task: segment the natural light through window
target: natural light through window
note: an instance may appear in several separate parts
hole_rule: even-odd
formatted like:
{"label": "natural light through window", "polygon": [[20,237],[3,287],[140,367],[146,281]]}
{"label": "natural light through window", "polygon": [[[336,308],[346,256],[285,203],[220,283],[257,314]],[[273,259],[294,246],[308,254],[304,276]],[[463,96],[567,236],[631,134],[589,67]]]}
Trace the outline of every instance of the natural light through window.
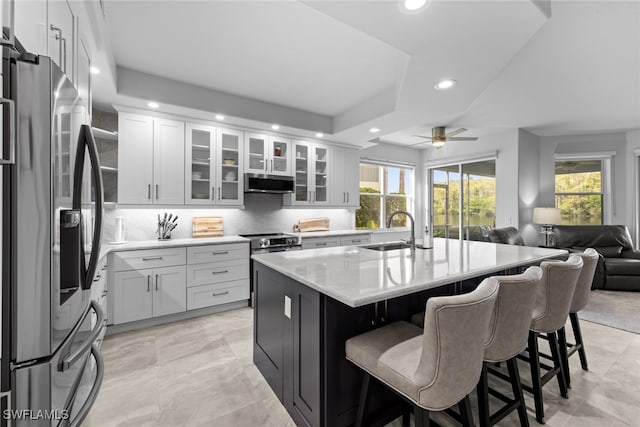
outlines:
{"label": "natural light through window", "polygon": [[562,222],[563,225],[598,225],[603,224],[603,183],[602,160],[584,160],[576,161],[564,160],[555,162],[555,199],[556,207],[560,209]]}
{"label": "natural light through window", "polygon": [[[406,167],[360,163],[360,209],[356,210],[356,229],[369,229],[386,228],[386,220],[392,212],[399,210],[406,210],[413,214],[414,188],[414,169]],[[399,215],[393,219],[392,227],[409,227],[407,216]]]}

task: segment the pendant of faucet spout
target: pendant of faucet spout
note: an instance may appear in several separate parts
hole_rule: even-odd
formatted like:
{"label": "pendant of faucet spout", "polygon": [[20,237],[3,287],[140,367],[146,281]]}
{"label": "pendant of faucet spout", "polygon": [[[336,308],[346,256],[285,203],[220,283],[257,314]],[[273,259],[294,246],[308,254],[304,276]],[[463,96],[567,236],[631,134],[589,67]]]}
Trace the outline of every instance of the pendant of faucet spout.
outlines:
{"label": "pendant of faucet spout", "polygon": [[391,228],[392,219],[398,214],[403,214],[407,216],[410,220],[411,226],[411,235],[410,239],[407,243],[411,245],[412,249],[415,249],[415,222],[413,216],[407,211],[400,210],[393,212],[389,217],[387,223],[387,228]]}

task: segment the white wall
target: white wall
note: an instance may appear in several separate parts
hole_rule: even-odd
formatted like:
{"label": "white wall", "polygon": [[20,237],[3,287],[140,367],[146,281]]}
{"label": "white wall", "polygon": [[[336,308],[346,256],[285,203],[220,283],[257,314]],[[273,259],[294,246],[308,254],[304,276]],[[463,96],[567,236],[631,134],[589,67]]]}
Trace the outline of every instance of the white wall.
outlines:
{"label": "white wall", "polygon": [[625,133],[609,133],[605,134],[575,135],[540,137],[540,192],[539,205],[544,206],[555,206],[554,180],[555,174],[555,153],[582,153],[612,151],[616,153],[611,162],[612,194],[611,224],[624,224],[630,226],[631,220],[628,211],[627,192],[628,182],[633,174],[633,169],[629,170],[627,163],[627,139]]}
{"label": "white wall", "polygon": [[533,211],[534,207],[539,206],[540,178],[540,137],[527,131],[520,129],[518,133],[518,201],[519,216],[518,228],[526,245],[537,246],[539,233],[539,228],[532,223]]}
{"label": "white wall", "polygon": [[483,135],[476,141],[466,141],[448,142],[441,149],[428,148],[423,162],[429,164],[446,163],[450,161],[461,162],[486,154],[499,152],[496,162],[496,227],[502,227],[510,225],[517,227],[519,222],[518,161],[518,129],[506,129]]}
{"label": "white wall", "polygon": [[629,221],[627,224],[631,232],[637,247],[639,246],[637,216],[636,209],[638,201],[638,196],[640,184],[637,180],[636,171],[638,159],[633,151],[640,148],[640,129],[626,132],[626,162],[628,182],[626,189],[626,195],[625,200],[627,201],[626,214]]}
{"label": "white wall", "polygon": [[282,208],[282,195],[272,194],[245,194],[245,209],[228,209],[173,207],[159,207],[127,208],[122,206],[105,210],[104,242],[111,242],[114,237],[114,217],[121,216],[125,218],[126,230],[126,239],[130,241],[143,240],[151,240],[156,238],[157,215],[167,212],[179,215],[178,226],[172,233],[172,238],[184,238],[192,236],[192,217],[218,215],[223,217],[225,235],[246,234],[270,232],[290,232],[299,219],[325,217],[330,218],[330,227],[335,230],[346,229],[353,229],[355,222],[354,209],[319,209],[297,208]]}

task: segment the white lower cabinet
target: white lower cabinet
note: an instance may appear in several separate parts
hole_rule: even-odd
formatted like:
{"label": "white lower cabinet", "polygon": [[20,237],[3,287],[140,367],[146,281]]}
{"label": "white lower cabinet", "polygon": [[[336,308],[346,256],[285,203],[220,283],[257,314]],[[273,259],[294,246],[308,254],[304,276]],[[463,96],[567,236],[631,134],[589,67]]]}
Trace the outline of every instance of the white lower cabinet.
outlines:
{"label": "white lower cabinet", "polygon": [[371,243],[371,234],[358,234],[356,235],[349,235],[340,237],[340,245],[343,246],[358,245],[367,244]]}
{"label": "white lower cabinet", "polygon": [[198,246],[188,248],[187,255],[188,262],[187,269],[187,310],[196,309],[249,299],[249,279],[250,275],[249,254],[249,243],[233,243],[233,244]]}
{"label": "white lower cabinet", "polygon": [[116,325],[175,314],[197,309],[249,299],[249,242],[155,249],[116,252],[112,258],[113,271],[110,285],[109,302],[113,320],[112,324]]}
{"label": "white lower cabinet", "polygon": [[302,242],[302,249],[324,248],[329,247],[346,246],[367,244],[371,242],[371,234],[361,233],[362,234],[346,235],[339,235],[324,237],[303,237]]}
{"label": "white lower cabinet", "polygon": [[186,266],[176,266],[118,272],[114,276],[114,323],[117,324],[182,312],[186,311]]}

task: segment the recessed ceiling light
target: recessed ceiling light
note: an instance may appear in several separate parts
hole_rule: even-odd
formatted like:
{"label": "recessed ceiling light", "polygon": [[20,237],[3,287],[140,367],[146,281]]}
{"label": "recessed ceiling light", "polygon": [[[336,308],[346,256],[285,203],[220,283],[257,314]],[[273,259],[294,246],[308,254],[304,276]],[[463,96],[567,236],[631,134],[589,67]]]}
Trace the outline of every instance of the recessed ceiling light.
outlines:
{"label": "recessed ceiling light", "polygon": [[314,135],[318,138],[322,138],[324,135],[323,133],[319,132]]}
{"label": "recessed ceiling light", "polygon": [[281,127],[277,124],[274,124],[271,126],[272,130],[279,130],[280,128]]}
{"label": "recessed ceiling light", "polygon": [[451,88],[455,86],[457,82],[455,81],[457,80],[449,79],[444,79],[436,84],[434,87],[438,90],[443,90]]}
{"label": "recessed ceiling light", "polygon": [[427,0],[404,0],[404,8],[409,11],[415,11],[422,8],[427,2]]}
{"label": "recessed ceiling light", "polygon": [[155,102],[148,102],[148,107],[153,108],[159,108],[159,104]]}
{"label": "recessed ceiling light", "polygon": [[94,66],[91,66],[90,69],[90,73],[96,75],[101,73],[100,69]]}
{"label": "recessed ceiling light", "polygon": [[370,128],[369,131],[371,133],[376,133],[380,132],[380,129],[376,127],[372,127],[374,128]]}
{"label": "recessed ceiling light", "polygon": [[224,120],[225,118],[225,116],[220,114],[216,114],[218,115],[215,115],[215,119],[218,120]]}

